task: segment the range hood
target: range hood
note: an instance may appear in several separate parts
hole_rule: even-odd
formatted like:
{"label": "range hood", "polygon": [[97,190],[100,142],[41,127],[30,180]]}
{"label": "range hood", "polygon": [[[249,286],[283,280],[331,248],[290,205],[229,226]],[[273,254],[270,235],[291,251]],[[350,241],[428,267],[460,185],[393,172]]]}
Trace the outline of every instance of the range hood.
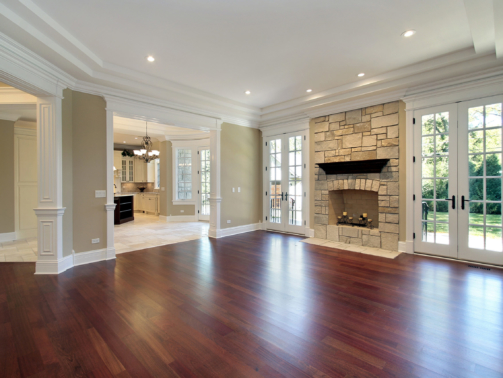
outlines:
{"label": "range hood", "polygon": [[348,161],[341,162],[321,163],[317,164],[325,173],[326,175],[339,174],[377,173],[381,173],[383,167],[387,164],[390,159],[374,159],[372,160]]}

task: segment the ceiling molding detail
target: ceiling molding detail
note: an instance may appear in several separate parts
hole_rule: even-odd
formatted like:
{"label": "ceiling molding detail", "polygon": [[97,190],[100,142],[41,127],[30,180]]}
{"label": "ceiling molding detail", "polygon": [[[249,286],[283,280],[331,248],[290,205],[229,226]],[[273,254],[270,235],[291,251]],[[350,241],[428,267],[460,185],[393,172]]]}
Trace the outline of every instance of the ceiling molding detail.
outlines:
{"label": "ceiling molding detail", "polygon": [[[64,88],[102,96],[106,99],[108,108],[121,116],[201,130],[219,129],[222,122],[264,129],[279,128],[319,116],[368,106],[373,104],[393,101],[425,91],[449,91],[448,86],[462,86],[484,72],[497,82],[502,73],[497,71],[502,65],[503,48],[503,23],[497,21],[503,17],[503,0],[464,0],[474,47],[465,49],[360,80],[356,82],[262,108],[251,106],[181,84],[104,61],[31,0],[20,0],[16,12],[0,2],[0,14],[22,29],[42,45],[79,69],[83,74],[77,79],[4,34],[0,32],[0,80],[34,96],[61,95]],[[26,21],[34,17],[37,24]],[[107,83],[101,86],[95,82]]]}

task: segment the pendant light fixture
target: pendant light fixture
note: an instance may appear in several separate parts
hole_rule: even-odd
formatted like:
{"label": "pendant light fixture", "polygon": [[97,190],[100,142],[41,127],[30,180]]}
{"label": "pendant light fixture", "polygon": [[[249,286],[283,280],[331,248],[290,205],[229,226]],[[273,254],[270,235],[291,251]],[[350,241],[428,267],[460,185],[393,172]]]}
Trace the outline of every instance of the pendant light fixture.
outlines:
{"label": "pendant light fixture", "polygon": [[139,150],[134,150],[135,157],[136,157],[143,160],[148,163],[154,160],[159,158],[159,151],[157,150],[153,150],[152,147],[153,144],[150,137],[148,136],[147,123],[146,121],[146,135],[143,139],[142,146],[143,148]]}

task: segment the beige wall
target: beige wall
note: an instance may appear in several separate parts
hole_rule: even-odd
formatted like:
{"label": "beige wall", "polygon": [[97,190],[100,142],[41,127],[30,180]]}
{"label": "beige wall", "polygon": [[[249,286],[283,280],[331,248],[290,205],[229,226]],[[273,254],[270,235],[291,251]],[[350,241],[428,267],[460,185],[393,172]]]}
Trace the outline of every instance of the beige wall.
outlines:
{"label": "beige wall", "polygon": [[[105,208],[106,198],[95,198],[95,190],[106,190],[106,101],[101,97],[74,91],[71,97],[72,108],[73,174],[73,246],[76,253],[106,248],[107,236],[106,213]],[[100,242],[96,244],[91,243],[92,238],[99,238]]]}
{"label": "beige wall", "polygon": [[[221,194],[222,198],[221,209],[221,228],[228,228],[257,223],[262,220],[262,151],[261,134],[259,130],[230,124],[223,122],[221,134]],[[239,186],[242,192],[236,191]],[[237,188],[232,193],[232,187]],[[226,220],[232,220],[229,225]]]}
{"label": "beige wall", "polygon": [[[405,103],[399,100],[399,182],[399,241],[405,241],[406,237],[406,176],[409,172],[406,172],[406,126]],[[314,136],[314,126],[315,122],[312,118],[310,121],[310,145],[309,158],[311,163],[311,167],[315,169],[314,158],[315,147]],[[314,217],[315,213],[314,200],[314,195],[310,195],[310,227],[314,228]],[[315,183],[315,178],[314,169],[311,169],[310,178],[310,193],[314,193]]]}
{"label": "beige wall", "polygon": [[71,254],[73,249],[73,131],[72,127],[73,123],[72,100],[72,96],[73,92],[69,89],[64,89],[63,94],[64,98],[62,102],[62,138],[63,148],[62,152],[63,160],[62,164],[63,182],[63,207],[66,207],[63,217],[63,256],[67,256]]}
{"label": "beige wall", "polygon": [[14,122],[12,121],[0,120],[0,204],[0,234],[15,232],[15,218],[14,195]]}
{"label": "beige wall", "polygon": [[[184,216],[195,215],[195,205],[172,205],[173,196],[172,171],[173,170],[172,147],[172,143],[169,141],[164,141],[160,143],[160,168],[161,172],[160,187],[164,187],[165,191],[160,190],[160,202],[161,210],[160,214],[163,216]],[[194,191],[193,194],[196,195],[197,191]]]}

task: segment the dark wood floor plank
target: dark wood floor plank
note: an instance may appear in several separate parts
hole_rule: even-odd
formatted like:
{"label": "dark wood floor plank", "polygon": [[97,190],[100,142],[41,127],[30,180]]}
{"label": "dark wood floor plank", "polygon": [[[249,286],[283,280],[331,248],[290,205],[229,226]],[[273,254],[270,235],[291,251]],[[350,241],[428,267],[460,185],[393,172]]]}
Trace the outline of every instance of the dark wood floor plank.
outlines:
{"label": "dark wood floor plank", "polygon": [[503,377],[503,273],[502,269],[474,270],[463,263],[403,254],[393,260],[301,243],[301,237],[258,231],[220,239],[202,239],[118,255],[116,260],[75,267],[58,276],[34,276],[34,263],[0,263],[0,377],[6,377],[235,377]]}

